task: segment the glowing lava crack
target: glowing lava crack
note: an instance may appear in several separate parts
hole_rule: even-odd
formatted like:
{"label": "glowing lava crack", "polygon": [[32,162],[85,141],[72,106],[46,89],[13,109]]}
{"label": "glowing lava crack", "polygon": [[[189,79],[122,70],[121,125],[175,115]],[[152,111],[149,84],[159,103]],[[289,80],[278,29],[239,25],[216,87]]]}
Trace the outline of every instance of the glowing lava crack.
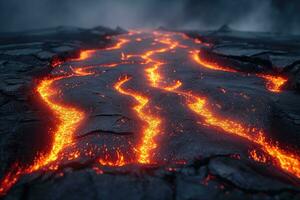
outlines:
{"label": "glowing lava crack", "polygon": [[[49,153],[40,156],[35,160],[34,164],[28,167],[23,168],[16,164],[14,169],[3,178],[0,189],[0,195],[4,195],[13,185],[18,180],[20,176],[39,170],[45,167],[58,159],[59,153],[67,146],[73,142],[73,136],[78,127],[85,116],[83,112],[73,107],[67,106],[56,102],[52,100],[54,96],[58,94],[58,90],[53,88],[53,83],[66,77],[62,76],[62,77],[51,78],[43,80],[38,86],[37,91],[43,100],[51,110],[56,117],[58,121],[58,126],[57,130],[53,132],[53,144],[51,149]],[[49,166],[49,169],[57,168],[56,164],[55,166]]]}
{"label": "glowing lava crack", "polygon": [[[266,80],[266,88],[270,91],[276,93],[280,93],[283,86],[288,80],[287,78],[280,76],[276,76],[268,74],[256,74],[256,76],[262,78]],[[204,67],[213,70],[227,72],[237,73],[239,71],[232,69],[232,68],[219,65],[218,63],[212,62],[207,61],[201,58],[200,53],[201,53],[200,50],[193,50],[192,52],[191,50],[192,57],[195,62]]]}
{"label": "glowing lava crack", "polygon": [[211,126],[213,126],[221,129],[227,133],[241,137],[261,146],[262,150],[274,159],[275,163],[283,170],[290,173],[299,178],[300,178],[300,158],[298,155],[284,151],[278,145],[274,145],[265,138],[263,132],[259,130],[247,128],[241,124],[237,122],[233,121],[229,119],[224,119],[213,114],[208,108],[207,102],[206,98],[201,97],[190,94],[185,93],[189,99],[194,99],[189,101],[187,105],[192,111],[201,116],[205,123]]}
{"label": "glowing lava crack", "polygon": [[[263,131],[257,128],[248,128],[243,124],[236,121],[219,116],[211,111],[210,106],[209,98],[185,91],[179,89],[183,84],[181,81],[177,80],[170,84],[166,82],[164,77],[160,73],[160,68],[169,64],[168,61],[157,59],[158,55],[163,56],[168,52],[174,52],[178,49],[184,50],[185,54],[189,57],[189,53],[192,53],[192,60],[201,66],[212,70],[237,73],[237,70],[213,62],[209,62],[201,58],[199,50],[195,50],[194,46],[181,44],[177,38],[179,36],[184,40],[191,40],[194,45],[200,45],[211,46],[208,44],[204,43],[199,40],[192,40],[188,38],[183,34],[177,33],[163,32],[155,31],[147,34],[147,38],[142,38],[140,31],[132,31],[125,35],[117,37],[116,45],[99,50],[99,52],[106,51],[122,50],[121,57],[119,62],[107,63],[82,67],[71,66],[68,71],[60,70],[65,74],[69,75],[55,77],[50,77],[41,81],[37,87],[37,91],[42,100],[45,104],[52,112],[57,121],[57,125],[51,133],[53,136],[52,146],[49,152],[38,156],[32,164],[26,167],[21,166],[17,161],[3,178],[0,185],[0,196],[5,195],[10,188],[15,184],[22,175],[28,174],[38,170],[58,170],[62,157],[67,156],[69,161],[81,155],[78,149],[70,155],[64,155],[65,148],[74,143],[74,135],[86,116],[85,112],[73,106],[61,103],[54,100],[60,94],[61,88],[55,88],[54,83],[63,79],[75,77],[92,76],[97,73],[92,70],[97,67],[105,67],[110,68],[118,66],[120,64],[137,64],[130,59],[138,57],[140,64],[150,86],[166,92],[170,92],[182,96],[190,112],[195,114],[198,120],[213,128],[218,128],[220,133],[224,133],[243,138],[259,146],[261,151],[273,159],[276,166],[300,179],[300,159],[298,155],[285,151],[275,142],[271,142]],[[140,142],[135,150],[138,155],[136,162],[143,164],[150,164],[154,162],[154,156],[158,146],[155,140],[157,136],[162,133],[163,121],[154,111],[150,106],[151,98],[139,92],[123,87],[132,79],[127,76],[122,76],[114,85],[114,89],[121,94],[131,97],[136,101],[136,105],[132,108],[141,122],[142,126]],[[119,148],[114,148],[114,154],[106,154],[102,157],[94,159],[102,166],[119,167],[127,164],[123,155]],[[281,91],[283,86],[288,80],[280,76],[275,76],[267,74],[254,74],[267,81],[266,86],[269,91],[277,93]],[[124,51],[123,46],[128,43],[141,44],[147,40],[151,40],[149,48],[139,54],[131,54]],[[71,62],[80,62],[89,59],[98,54],[97,49],[82,50],[78,58],[68,60]],[[267,162],[266,158],[255,151],[251,151],[250,156],[255,160],[262,162]],[[62,62],[57,60],[53,63],[53,67],[61,66]]]}
{"label": "glowing lava crack", "polygon": [[122,78],[113,86],[119,92],[125,95],[127,95],[133,97],[138,103],[137,105],[132,108],[137,112],[138,116],[142,121],[146,123],[146,125],[143,131],[142,142],[138,149],[139,153],[138,160],[139,163],[145,164],[149,164],[151,161],[151,153],[157,146],[157,145],[154,140],[154,137],[160,132],[159,127],[161,123],[161,120],[157,117],[154,116],[150,113],[145,111],[145,107],[146,107],[150,99],[138,93],[122,87],[124,83],[129,82],[130,78],[126,76]]}
{"label": "glowing lava crack", "polygon": [[[141,57],[146,59],[146,63],[152,63],[153,65],[146,69],[146,76],[147,76],[151,86],[161,89],[166,91],[175,93],[186,98],[187,103],[187,107],[201,117],[207,125],[219,128],[227,133],[241,137],[261,146],[262,150],[274,159],[276,165],[285,171],[299,178],[300,178],[300,157],[295,154],[287,152],[281,149],[278,145],[274,145],[269,141],[265,138],[263,132],[254,128],[250,129],[237,122],[233,121],[229,119],[224,119],[215,115],[208,107],[207,98],[198,96],[191,93],[179,90],[178,89],[182,84],[178,79],[173,86],[163,86],[160,84],[162,77],[159,73],[157,69],[162,63],[149,57],[155,51],[150,51]],[[198,59],[198,55],[197,53],[196,61],[200,62],[200,64],[207,66],[212,69],[225,71],[230,72],[235,72],[231,70],[218,65],[212,64],[208,64]],[[169,48],[174,47],[170,45],[177,42],[171,40],[171,39],[168,33],[164,36],[168,42]],[[271,88],[277,92],[279,85],[273,82],[274,86]],[[163,50],[157,50],[155,52],[159,53]],[[280,84],[285,81],[279,79]]]}
{"label": "glowing lava crack", "polygon": [[[46,154],[38,155],[33,164],[28,167],[24,167],[17,163],[12,166],[10,170],[2,179],[0,185],[0,196],[5,195],[10,188],[15,184],[22,175],[28,174],[42,169],[46,170],[57,170],[59,163],[54,163],[60,159],[63,159],[58,156],[69,156],[67,155],[60,155],[65,148],[74,142],[73,140],[74,134],[85,117],[85,113],[77,108],[59,103],[53,100],[59,93],[60,89],[53,87],[53,83],[60,80],[77,76],[78,77],[93,75],[93,72],[88,72],[85,70],[93,68],[89,66],[90,67],[82,67],[72,68],[73,74],[65,76],[53,77],[42,80],[37,87],[37,91],[43,101],[53,113],[58,123],[56,130],[52,132],[53,138],[51,150]],[[79,57],[70,61],[81,61],[90,58],[97,50],[84,50],[80,52]],[[116,44],[103,50],[114,50],[119,49],[126,43],[130,41],[126,39],[120,38]],[[71,160],[78,157],[79,153],[70,153],[68,160]],[[61,66],[62,62],[54,62],[53,67]],[[108,67],[112,67],[117,66],[114,64],[109,64]]]}

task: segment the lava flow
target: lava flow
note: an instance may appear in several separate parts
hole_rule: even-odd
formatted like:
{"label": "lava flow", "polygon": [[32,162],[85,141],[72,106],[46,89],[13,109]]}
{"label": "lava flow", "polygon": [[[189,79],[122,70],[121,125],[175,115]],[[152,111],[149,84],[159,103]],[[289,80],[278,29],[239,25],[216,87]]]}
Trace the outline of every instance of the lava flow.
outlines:
{"label": "lava flow", "polygon": [[60,152],[67,146],[73,142],[73,136],[76,130],[85,116],[84,112],[76,108],[58,103],[53,100],[53,97],[58,94],[58,89],[53,88],[53,83],[66,77],[62,75],[61,77],[57,77],[45,79],[41,81],[37,88],[37,91],[43,100],[51,110],[55,116],[58,121],[57,130],[53,132],[53,144],[51,149],[49,153],[39,156],[31,166],[23,168],[16,164],[16,169],[14,169],[5,176],[1,182],[0,193],[1,196],[5,194],[18,180],[22,175],[30,173],[39,170],[53,162],[57,160]]}
{"label": "lava flow", "polygon": [[154,140],[155,137],[160,131],[159,127],[161,123],[161,119],[152,115],[151,113],[145,111],[145,107],[146,107],[149,101],[149,98],[142,95],[138,93],[122,87],[124,83],[129,82],[130,78],[126,76],[122,78],[113,86],[119,92],[125,95],[127,95],[133,97],[138,103],[138,105],[134,106],[133,109],[137,112],[138,116],[142,121],[146,123],[146,125],[143,131],[142,142],[138,149],[139,154],[138,158],[138,162],[143,164],[147,164],[151,163],[151,153],[157,146],[157,145]]}
{"label": "lava flow", "polygon": [[279,76],[275,76],[264,74],[257,74],[257,76],[263,78],[267,81],[266,86],[268,90],[273,92],[277,93],[281,92],[282,87],[288,80],[289,79]]}
{"label": "lava flow", "polygon": [[198,51],[192,51],[192,56],[193,58],[196,62],[197,63],[209,69],[220,71],[229,72],[237,72],[237,71],[228,67],[225,67],[220,65],[216,63],[206,61],[200,58],[199,54],[200,52],[200,50],[196,50]]}
{"label": "lava flow", "polygon": [[91,50],[84,50],[80,51],[79,57],[74,59],[71,59],[71,61],[82,61],[87,59],[91,57],[91,56],[97,51],[93,49]]}
{"label": "lava flow", "polygon": [[[281,76],[276,76],[265,74],[257,74],[255,75],[266,80],[266,88],[270,91],[276,93],[282,92],[281,91],[282,86],[289,80]],[[232,73],[239,72],[229,67],[222,66],[217,63],[211,62],[205,60],[200,57],[200,51],[198,50],[193,50],[195,51],[191,51],[192,57],[195,62],[204,67],[210,69],[219,71],[230,72],[234,72]]]}
{"label": "lava flow", "polygon": [[37,89],[38,93],[39,93],[43,100],[51,110],[59,121],[58,129],[55,131],[54,136],[52,148],[50,152],[47,156],[42,156],[38,161],[33,167],[34,171],[39,169],[44,166],[56,160],[58,155],[60,151],[73,142],[73,136],[80,123],[84,118],[85,115],[83,111],[81,111],[76,108],[69,106],[60,104],[52,100],[53,96],[57,95],[58,91],[52,88],[51,87],[55,81],[57,81],[66,77],[57,77],[59,78],[46,79],[41,82]]}
{"label": "lava flow", "polygon": [[[218,115],[210,109],[210,103],[208,97],[181,90],[182,82],[177,80],[171,84],[167,83],[166,78],[159,72],[161,68],[169,64],[167,61],[158,59],[158,55],[167,57],[166,53],[173,53],[178,49],[183,49],[187,56],[192,51],[192,59],[200,65],[209,69],[220,71],[235,73],[239,71],[223,66],[214,62],[209,62],[202,59],[199,54],[201,52],[192,47],[184,45],[175,37],[182,34],[167,32],[169,33],[156,31],[149,33],[147,39],[143,38],[140,31],[134,32],[130,32],[125,36],[118,36],[116,45],[99,50],[104,51],[122,50],[121,57],[121,61],[117,62],[81,67],[72,66],[67,71],[61,70],[66,75],[60,76],[53,76],[45,79],[40,82],[36,89],[40,97],[45,104],[51,111],[57,121],[56,129],[51,132],[53,140],[51,148],[48,153],[38,156],[33,163],[27,167],[22,167],[17,163],[13,165],[9,172],[3,178],[0,185],[0,196],[4,195],[18,180],[22,176],[42,169],[49,170],[57,170],[62,159],[61,155],[68,146],[75,143],[74,136],[78,128],[86,117],[86,113],[82,110],[70,105],[59,102],[55,100],[61,94],[62,88],[55,87],[55,83],[63,79],[75,77],[79,78],[85,76],[90,76],[97,73],[92,71],[96,67],[115,67],[123,63],[131,64],[136,62],[129,62],[129,59],[138,57],[140,65],[143,66],[142,71],[147,79],[149,85],[164,92],[170,92],[178,95],[184,98],[186,107],[192,113],[207,126],[218,129],[220,133],[230,134],[245,139],[258,146],[260,151],[272,159],[276,166],[300,179],[300,159],[298,155],[289,152],[282,149],[277,143],[267,139],[264,132],[257,128],[250,128],[239,122]],[[137,162],[143,164],[150,164],[154,162],[153,155],[158,146],[155,140],[158,135],[162,132],[163,123],[163,119],[155,114],[152,108],[150,108],[151,96],[147,96],[137,91],[123,87],[132,79],[127,76],[122,76],[113,86],[115,90],[121,94],[131,97],[136,101],[136,105],[132,108],[142,123],[141,137],[140,142],[136,148],[137,156]],[[118,167],[127,164],[123,155],[119,148],[116,148],[114,154],[107,154],[94,160],[102,166]],[[259,77],[264,78],[267,82],[267,89],[273,92],[280,92],[287,79],[278,76],[255,74]],[[138,54],[127,54],[123,46],[128,43],[139,44],[144,44],[150,38],[154,39],[149,44],[149,48]],[[98,50],[97,49],[81,51],[79,57],[74,59],[70,59],[71,62],[85,61],[90,58],[94,58]],[[254,160],[265,162],[267,161],[266,157],[257,153],[257,151],[253,151],[249,154]],[[76,152],[70,156],[68,160],[79,157],[80,153]],[[58,60],[53,62],[53,66],[60,66],[63,61]],[[195,40],[196,44],[204,45],[201,41]],[[186,40],[191,40],[184,35],[181,36]],[[135,34],[140,35],[135,38]]]}
{"label": "lava flow", "polygon": [[[208,107],[206,98],[205,98],[190,94],[188,94],[188,98],[194,99],[188,103],[188,107],[194,112],[198,115],[201,116],[204,121],[207,125],[213,126],[219,128],[227,133],[241,137],[259,145],[263,151],[273,158],[274,162],[282,169],[287,172],[299,178],[300,178],[300,157],[295,154],[287,152],[279,147],[278,145],[274,145],[264,137],[265,134],[261,130],[251,129],[246,127],[240,123],[234,121],[229,119],[225,119],[221,117],[219,117],[212,113]],[[187,95],[187,93],[184,94]]]}
{"label": "lava flow", "polygon": [[[79,57],[77,58],[71,59],[71,61],[83,61],[91,57],[92,57],[92,56],[96,51],[96,49],[89,49],[87,50],[81,50],[79,54]],[[123,45],[129,42],[130,41],[124,38],[118,38],[118,42],[114,45],[113,46],[102,49],[102,50],[106,50],[107,51],[120,49]]]}
{"label": "lava flow", "polygon": [[130,40],[123,38],[119,38],[118,41],[114,46],[105,48],[105,50],[109,51],[110,50],[115,50],[119,49],[125,44],[129,42]]}
{"label": "lava flow", "polygon": [[[260,130],[247,128],[242,124],[229,119],[223,118],[216,115],[210,110],[207,102],[207,98],[198,96],[191,93],[179,90],[177,89],[183,84],[179,81],[176,81],[174,85],[165,87],[161,85],[161,81],[162,77],[158,71],[158,66],[163,64],[161,62],[150,58],[154,51],[149,51],[141,57],[145,59],[146,63],[152,63],[152,66],[151,66],[145,70],[147,76],[151,86],[167,91],[175,93],[186,98],[187,103],[187,107],[201,117],[207,125],[219,128],[225,132],[229,134],[235,135],[243,138],[248,140],[260,146],[263,151],[272,157],[277,166],[278,166],[285,171],[299,178],[300,178],[300,157],[295,154],[287,152],[281,149],[278,145],[274,145],[264,137],[264,133]],[[163,36],[168,38],[169,44],[169,50],[173,44],[177,42],[170,39],[169,33],[168,35]],[[225,68],[221,68],[218,66],[215,66],[215,68],[229,71]],[[154,52],[160,53],[163,51],[157,50]]]}
{"label": "lava flow", "polygon": [[111,158],[113,157],[108,154],[108,151],[106,147],[105,152],[104,158],[99,158],[98,163],[99,161],[99,164],[103,166],[120,167],[125,165],[126,163],[124,157],[124,156],[120,150],[118,149],[116,149],[115,154],[116,154],[114,159]]}
{"label": "lava flow", "polygon": [[[74,134],[81,123],[85,117],[85,113],[77,108],[67,105],[59,103],[53,100],[55,96],[59,95],[60,89],[52,87],[54,83],[60,80],[77,76],[85,76],[92,75],[95,73],[85,71],[93,67],[83,67],[71,68],[74,73],[70,75],[66,76],[51,77],[45,79],[40,82],[36,89],[42,100],[52,112],[57,120],[57,126],[56,130],[52,132],[53,137],[52,146],[50,151],[46,154],[39,155],[35,160],[33,164],[28,167],[22,167],[17,163],[12,166],[10,170],[2,179],[0,183],[0,196],[4,196],[14,184],[18,181],[21,176],[46,168],[45,170],[57,169],[59,164],[60,163],[53,163],[58,160],[61,152],[68,146],[74,142],[73,140]],[[91,57],[97,50],[84,50],[80,52],[79,57],[75,59],[71,59],[71,61],[80,61],[85,60]],[[130,40],[120,38],[118,42],[113,46],[102,50],[113,50],[121,48],[121,47]],[[51,66],[56,67],[61,65],[63,61],[57,60]],[[70,155],[68,161],[78,156]],[[113,63],[108,65],[107,63],[108,67],[113,67],[117,65]]]}

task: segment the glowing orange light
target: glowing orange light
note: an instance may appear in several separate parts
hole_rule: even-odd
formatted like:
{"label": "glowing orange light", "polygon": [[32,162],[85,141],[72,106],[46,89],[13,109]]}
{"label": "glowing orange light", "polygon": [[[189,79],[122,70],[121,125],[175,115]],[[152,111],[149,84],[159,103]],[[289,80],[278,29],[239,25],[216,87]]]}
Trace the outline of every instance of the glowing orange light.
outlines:
{"label": "glowing orange light", "polygon": [[196,44],[202,44],[202,41],[196,38],[194,41]]}
{"label": "glowing orange light", "polygon": [[104,50],[115,50],[119,49],[125,44],[129,42],[130,40],[123,38],[119,38],[117,43],[113,46],[112,47],[108,47]]}
{"label": "glowing orange light", "polygon": [[109,67],[109,68],[118,66],[118,65],[122,63],[111,63],[109,64],[102,64],[101,66],[105,67]]}
{"label": "glowing orange light", "polygon": [[[189,39],[185,34],[169,33],[154,31],[153,35],[155,38],[152,44],[165,46],[157,49],[151,49],[143,53],[135,55],[125,55],[122,51],[121,56],[121,60],[127,60],[133,57],[138,57],[143,59],[143,64],[147,65],[145,69],[145,74],[151,86],[165,91],[174,93],[184,97],[186,101],[186,106],[192,111],[208,126],[219,129],[222,132],[243,138],[260,146],[260,150],[265,154],[260,154],[255,150],[249,152],[251,158],[257,161],[265,163],[267,161],[266,154],[280,168],[296,177],[300,178],[300,160],[298,155],[286,151],[280,148],[277,144],[270,141],[265,137],[263,131],[254,128],[250,128],[239,122],[219,116],[212,112],[207,98],[192,93],[179,90],[182,85],[181,81],[177,80],[173,84],[165,86],[166,84],[165,78],[160,74],[159,68],[167,64],[154,58],[156,54],[162,54],[169,51],[173,52],[178,48],[188,48],[188,46],[181,45],[178,40],[171,38],[175,35],[180,35],[185,39]],[[54,88],[54,83],[62,79],[77,76],[86,76],[95,74],[87,70],[96,67],[94,66],[72,68],[73,74],[68,76],[53,77],[42,80],[38,86],[37,91],[43,101],[53,113],[57,121],[57,126],[53,133],[53,141],[52,146],[49,152],[38,156],[30,167],[21,168],[17,163],[2,179],[0,183],[0,196],[4,195],[18,180],[21,176],[41,169],[52,170],[57,170],[62,159],[72,160],[77,158],[81,155],[80,151],[75,151],[67,154],[63,150],[70,145],[74,143],[73,136],[83,120],[85,116],[84,112],[72,106],[67,105],[54,101],[55,97],[59,94],[59,88]],[[138,103],[133,108],[137,115],[143,122],[142,138],[137,150],[139,163],[148,164],[153,162],[153,151],[158,147],[155,138],[161,131],[162,118],[153,115],[149,106],[150,98],[129,89],[124,89],[123,85],[129,81],[130,77],[122,77],[113,87],[120,93],[132,97]],[[121,151],[117,149],[114,156],[107,154],[102,158],[97,159],[99,164],[105,166],[123,166],[127,164]],[[205,68],[227,72],[237,72],[236,70],[225,67],[213,62],[206,61],[201,58],[198,50],[192,50],[192,59]],[[261,74],[256,74],[267,81],[267,89],[273,92],[280,92],[287,79],[283,77]],[[97,50],[82,50],[78,58],[70,60],[73,61],[82,61],[87,59],[94,55]],[[131,40],[124,38],[118,38],[117,42],[114,46],[103,49],[107,51],[121,49],[124,44],[131,42]],[[115,63],[101,64],[102,67],[114,67],[125,62],[120,63]],[[62,60],[53,60],[52,65],[54,67],[62,64]],[[128,35],[131,36],[142,33],[139,31],[130,31]],[[197,39],[194,39],[195,44],[209,45]],[[104,173],[100,169],[95,167],[95,171],[99,173]],[[143,40],[139,37],[132,40],[139,42]],[[221,89],[221,92],[226,93],[226,89]],[[91,151],[88,155],[94,155]]]}
{"label": "glowing orange light", "polygon": [[[282,91],[281,90],[282,86],[288,81],[288,79],[280,76],[275,76],[264,74],[256,74],[257,76],[262,78],[266,80],[267,82],[266,86],[269,91],[277,93]],[[199,53],[201,52],[198,50],[194,51],[192,51],[192,56],[193,60],[204,67],[214,70],[229,72],[237,72],[236,70],[228,68],[228,67],[221,66],[216,63],[207,62],[200,58]]]}
{"label": "glowing orange light", "polygon": [[138,162],[140,163],[147,164],[151,162],[151,153],[157,146],[156,142],[154,140],[155,136],[157,136],[160,132],[159,127],[161,123],[161,121],[159,118],[152,115],[148,112],[145,112],[144,109],[147,105],[149,101],[149,98],[130,90],[122,88],[123,84],[124,84],[131,79],[128,77],[122,77],[114,86],[115,89],[122,94],[130,96],[134,98],[138,103],[139,104],[133,107],[133,108],[137,113],[139,117],[142,121],[146,123],[146,126],[143,131],[142,142],[138,149],[139,153]]}
{"label": "glowing orange light", "polygon": [[267,159],[264,155],[260,154],[255,150],[251,150],[249,153],[250,158],[251,158],[256,161],[258,162],[265,163],[267,162]]}
{"label": "glowing orange light", "polygon": [[165,87],[163,87],[163,89],[169,91],[173,91],[179,88],[182,84],[182,82],[178,80],[177,80],[174,85],[169,86]]}
{"label": "glowing orange light", "polygon": [[95,50],[84,50],[80,51],[79,57],[71,60],[72,61],[82,61],[87,59],[91,57],[92,55],[93,54],[97,51]]}
{"label": "glowing orange light", "polygon": [[[145,70],[148,74],[149,79],[151,79],[151,82],[154,87],[156,87],[161,78],[160,74],[156,72],[158,69],[160,65],[161,67],[162,63],[156,63],[150,68],[148,68]],[[147,60],[150,62],[152,61]]]}
{"label": "glowing orange light", "polygon": [[60,58],[56,57],[52,60],[51,61],[51,66],[54,67],[61,66],[59,65],[63,64],[63,62]]}
{"label": "glowing orange light", "polygon": [[231,69],[228,67],[221,66],[216,63],[209,62],[205,61],[204,60],[200,58],[199,53],[201,52],[198,50],[194,50],[196,51],[192,51],[192,57],[195,62],[201,65],[206,68],[214,70],[222,71],[227,72],[237,72],[236,70],[232,69]]}
{"label": "glowing orange light", "polygon": [[37,170],[46,165],[56,160],[60,151],[73,142],[73,136],[77,128],[84,117],[84,113],[76,108],[60,104],[52,100],[53,95],[57,95],[57,90],[51,87],[54,82],[61,79],[66,77],[57,77],[59,78],[46,79],[41,82],[37,89],[38,92],[43,100],[48,106],[55,115],[59,122],[58,129],[52,134],[54,135],[53,144],[52,148],[49,154],[38,159],[36,163],[32,167],[33,171]]}
{"label": "glowing orange light", "polygon": [[274,160],[280,168],[294,175],[300,179],[300,158],[296,155],[285,151],[280,149],[278,145],[274,145],[266,140],[266,139],[263,135],[262,131],[253,130],[249,128],[245,127],[241,124],[237,122],[228,119],[224,119],[220,117],[216,116],[208,109],[206,99],[194,95],[188,94],[190,98],[194,99],[192,102],[188,103],[188,107],[193,111],[203,118],[204,122],[209,125],[220,128],[227,133],[239,136],[261,146],[262,150],[274,159]]}
{"label": "glowing orange light", "polygon": [[[35,160],[33,164],[26,168],[22,168],[18,166],[12,167],[11,171],[6,174],[0,183],[0,196],[3,196],[18,180],[22,175],[34,172],[43,168],[47,167],[48,170],[58,170],[58,163],[53,162],[59,160],[59,156],[67,156],[67,159],[70,160],[80,157],[80,152],[76,151],[68,155],[60,154],[64,148],[68,146],[73,143],[73,136],[78,127],[85,117],[85,113],[76,108],[56,102],[53,99],[54,96],[59,94],[59,89],[53,88],[53,83],[60,80],[65,78],[69,78],[75,76],[85,76],[95,74],[92,72],[87,72],[88,69],[92,68],[92,66],[88,66],[86,67],[81,67],[71,68],[74,74],[67,76],[63,76],[45,79],[41,81],[37,88],[37,91],[43,101],[49,108],[53,113],[58,121],[57,129],[53,133],[53,142],[51,150],[47,154],[39,155]],[[82,50],[78,58],[73,59],[70,61],[80,61],[85,60],[91,57],[97,50]],[[126,39],[120,38],[117,44],[103,50],[112,50],[121,48],[121,46],[130,41]],[[62,64],[62,60],[53,60],[51,64],[55,67]],[[110,64],[104,64],[101,66],[108,67],[114,67],[118,65],[118,63],[112,63]]]}
{"label": "glowing orange light", "polygon": [[126,60],[127,58],[125,54],[124,53],[123,51],[121,54],[121,60]]}
{"label": "glowing orange light", "polygon": [[100,165],[105,166],[117,167],[118,165],[118,167],[123,166],[126,164],[124,157],[122,153],[118,148],[115,152],[116,154],[116,158],[114,159],[113,160],[107,152],[106,153],[104,157],[105,158],[100,158],[98,161]]}
{"label": "glowing orange light", "polygon": [[[180,81],[176,81],[176,83],[174,86],[164,87],[160,84],[160,80],[162,77],[157,70],[159,61],[153,60],[150,56],[161,51],[149,51],[141,57],[153,63],[153,66],[145,70],[149,81],[151,86],[175,93],[179,95],[184,96],[188,100],[187,107],[201,117],[208,126],[212,126],[220,129],[227,133],[241,137],[248,140],[261,146],[262,150],[274,159],[278,166],[282,169],[290,173],[299,178],[300,178],[300,158],[296,155],[285,151],[280,149],[278,145],[274,145],[270,142],[266,140],[262,131],[251,128],[246,127],[240,123],[229,119],[219,117],[213,114],[208,107],[206,98],[195,95],[189,92],[185,92],[177,90],[182,84]],[[237,72],[231,69],[225,68],[215,64],[207,63],[199,58],[199,51],[193,51],[192,54],[194,60],[198,63],[206,67],[211,69],[224,71],[231,72]],[[168,39],[162,43],[169,44],[173,44],[172,40]],[[160,35],[162,34],[156,33],[154,35]]]}
{"label": "glowing orange light", "polygon": [[262,78],[266,80],[267,81],[266,85],[267,89],[271,91],[276,93],[281,92],[281,89],[284,84],[288,81],[288,79],[283,77],[278,76],[274,76],[265,74],[257,74],[257,76]]}
{"label": "glowing orange light", "polygon": [[52,147],[49,153],[44,155],[39,156],[35,161],[34,164],[24,169],[18,168],[17,173],[9,172],[4,178],[1,183],[0,190],[0,194],[5,194],[10,187],[16,183],[19,177],[25,174],[33,172],[38,170],[57,160],[60,152],[67,146],[73,142],[73,136],[77,128],[84,117],[84,113],[76,108],[57,103],[52,99],[54,95],[57,95],[58,91],[51,86],[56,81],[57,81],[62,79],[66,77],[57,77],[49,79],[44,79],[38,86],[37,91],[43,100],[51,110],[55,116],[58,120],[58,126],[57,130],[53,132],[53,142]]}
{"label": "glowing orange light", "polygon": [[85,68],[81,67],[76,67],[78,68],[72,68],[72,70],[76,75],[83,76],[93,75],[95,73],[86,71],[89,67]]}
{"label": "glowing orange light", "polygon": [[18,164],[14,164],[16,165],[13,165],[12,170],[3,177],[0,183],[1,183],[0,188],[0,197],[6,194],[10,189],[18,180],[23,174],[23,170],[20,168],[19,168]]}

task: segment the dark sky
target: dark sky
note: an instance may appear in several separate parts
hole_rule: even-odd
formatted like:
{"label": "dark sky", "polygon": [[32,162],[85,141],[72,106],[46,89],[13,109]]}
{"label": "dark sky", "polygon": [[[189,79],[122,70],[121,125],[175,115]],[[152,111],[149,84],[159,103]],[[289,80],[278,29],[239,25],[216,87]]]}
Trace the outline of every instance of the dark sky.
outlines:
{"label": "dark sky", "polygon": [[166,26],[174,28],[213,29],[225,24],[229,24],[234,28],[243,30],[262,31],[270,31],[297,34],[300,34],[300,0],[0,0],[0,31],[15,31],[51,27],[61,25],[67,25],[85,27],[90,27],[100,25],[112,27],[119,26],[130,28]]}

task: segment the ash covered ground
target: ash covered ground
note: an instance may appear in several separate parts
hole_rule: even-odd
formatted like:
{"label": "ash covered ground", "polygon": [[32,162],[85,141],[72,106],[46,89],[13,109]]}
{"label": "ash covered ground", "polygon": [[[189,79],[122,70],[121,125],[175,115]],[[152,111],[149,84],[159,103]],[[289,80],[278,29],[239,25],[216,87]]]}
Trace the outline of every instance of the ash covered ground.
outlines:
{"label": "ash covered ground", "polygon": [[266,33],[236,31],[225,25],[219,30],[206,32],[157,29],[153,30],[128,30],[99,27],[91,29],[64,27],[6,34],[0,34],[0,63],[1,75],[0,96],[1,114],[0,159],[1,195],[3,199],[192,199],[299,199],[300,177],[299,151],[300,137],[300,37]]}

